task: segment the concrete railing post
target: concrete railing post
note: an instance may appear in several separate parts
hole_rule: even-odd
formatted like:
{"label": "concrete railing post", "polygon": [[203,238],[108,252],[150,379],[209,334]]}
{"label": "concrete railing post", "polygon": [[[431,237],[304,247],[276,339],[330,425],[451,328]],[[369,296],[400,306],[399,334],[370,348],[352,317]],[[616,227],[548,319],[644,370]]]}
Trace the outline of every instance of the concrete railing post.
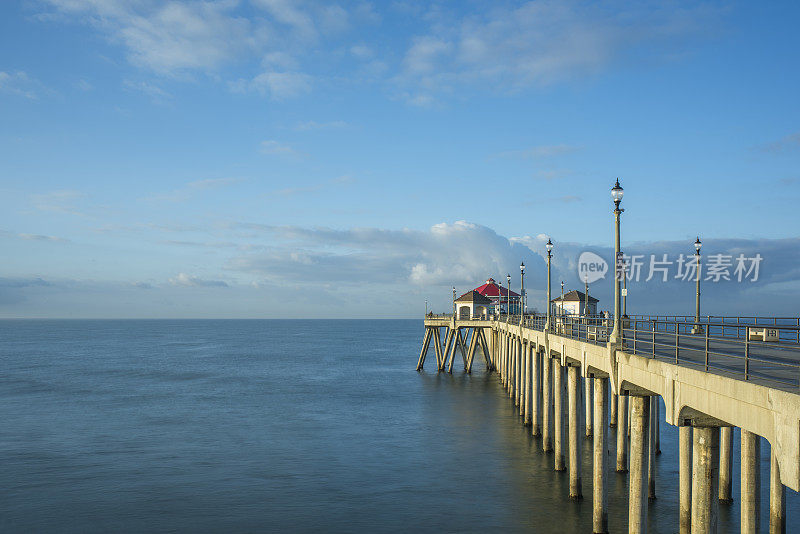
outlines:
{"label": "concrete railing post", "polygon": [[569,445],[569,495],[571,499],[582,499],[581,457],[582,447],[581,443],[580,420],[581,408],[580,368],[572,365],[567,367],[568,379],[568,403],[569,419],[568,423]]}
{"label": "concrete railing post", "polygon": [[649,398],[644,396],[632,396],[629,399],[632,407],[631,420],[630,464],[629,485],[629,534],[640,534],[646,532],[647,522],[647,491],[648,437],[650,425],[650,405]]}
{"label": "concrete railing post", "polygon": [[607,489],[606,479],[607,469],[608,401],[608,378],[594,378],[594,419],[596,427],[593,436],[593,534],[606,534],[608,530]]}
{"label": "concrete railing post", "polygon": [[692,426],[679,426],[679,518],[680,534],[691,534],[692,496]]}
{"label": "concrete railing post", "polygon": [[718,497],[719,443],[719,427],[693,427],[693,473],[692,496],[692,513],[691,530],[692,534],[711,534],[717,532],[719,502]]}
{"label": "concrete railing post", "polygon": [[758,534],[760,522],[760,494],[761,482],[760,478],[761,438],[757,434],[741,429],[741,470],[740,493],[740,528],[742,534]]}

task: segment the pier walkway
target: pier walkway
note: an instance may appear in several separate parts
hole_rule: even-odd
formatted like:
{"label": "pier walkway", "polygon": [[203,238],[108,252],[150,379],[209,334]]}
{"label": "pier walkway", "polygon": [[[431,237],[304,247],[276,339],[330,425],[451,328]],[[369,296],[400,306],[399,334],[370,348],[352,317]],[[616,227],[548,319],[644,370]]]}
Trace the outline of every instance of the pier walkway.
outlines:
{"label": "pier walkway", "polygon": [[[548,326],[544,315],[486,317],[479,320],[429,314],[425,319],[425,334],[417,368],[421,371],[432,344],[438,372],[452,372],[457,353],[469,373],[479,351],[488,370],[495,372],[518,408],[522,420],[541,441],[542,450],[554,453],[554,470],[569,470],[571,498],[581,498],[581,421],[585,421],[585,437],[593,439],[593,531],[599,533],[608,532],[607,515],[608,427],[617,427],[616,471],[629,473],[629,533],[645,532],[648,498],[655,498],[655,455],[659,448],[659,420],[679,427],[680,533],[715,533],[719,503],[731,502],[732,428],[741,428],[741,533],[757,533],[760,519],[760,438],[770,443],[770,533],[786,532],[785,488],[800,491],[800,324],[796,319],[752,318],[706,318],[698,325],[686,317],[633,316],[622,318],[621,341],[609,342],[612,321],[601,317],[553,316]],[[658,396],[664,400],[665,414],[659,414]]]}

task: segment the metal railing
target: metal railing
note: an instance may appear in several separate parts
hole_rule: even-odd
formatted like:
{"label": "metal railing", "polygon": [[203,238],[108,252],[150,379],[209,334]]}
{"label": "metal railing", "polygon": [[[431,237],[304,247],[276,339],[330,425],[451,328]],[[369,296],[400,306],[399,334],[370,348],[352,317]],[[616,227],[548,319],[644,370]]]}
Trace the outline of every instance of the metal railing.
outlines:
{"label": "metal railing", "polygon": [[[622,317],[621,328],[623,349],[627,352],[746,380],[791,388],[800,388],[800,326],[795,318],[728,317],[712,322],[708,317],[697,326],[693,316],[671,316],[664,320],[659,316],[638,316]],[[613,328],[613,319],[602,316],[552,315],[549,333],[598,345],[605,345]],[[487,319],[544,331],[547,316],[541,314],[511,315],[489,315]]]}

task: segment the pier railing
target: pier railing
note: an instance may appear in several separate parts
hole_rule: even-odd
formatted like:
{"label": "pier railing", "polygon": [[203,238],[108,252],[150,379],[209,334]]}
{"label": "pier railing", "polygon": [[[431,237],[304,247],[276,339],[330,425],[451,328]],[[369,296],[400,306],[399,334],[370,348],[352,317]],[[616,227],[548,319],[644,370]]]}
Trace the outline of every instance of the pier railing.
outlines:
{"label": "pier railing", "polygon": [[[797,323],[797,318],[721,317],[719,321],[712,321],[708,316],[696,324],[693,316],[637,316],[623,317],[621,327],[624,350],[634,354],[665,360],[715,373],[730,375],[743,380],[771,384],[779,387],[800,388],[800,327]],[[606,345],[613,328],[613,319],[602,316],[553,315],[550,319],[549,333],[598,345]],[[471,318],[470,321],[481,320],[503,323],[544,331],[547,317],[541,314],[511,315],[502,314]],[[452,318],[452,314],[429,315],[430,318]]]}

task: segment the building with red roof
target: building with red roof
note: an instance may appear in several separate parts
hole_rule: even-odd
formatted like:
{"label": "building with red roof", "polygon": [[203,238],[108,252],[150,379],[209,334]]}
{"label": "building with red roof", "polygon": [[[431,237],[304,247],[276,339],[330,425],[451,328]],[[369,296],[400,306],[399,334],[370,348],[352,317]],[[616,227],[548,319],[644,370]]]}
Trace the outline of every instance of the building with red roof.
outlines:
{"label": "building with red roof", "polygon": [[[520,294],[498,284],[493,278],[488,278],[484,284],[472,290],[476,293],[490,300],[489,306],[496,312],[499,310],[504,314],[508,309],[510,295],[510,304],[512,313],[519,313],[521,299]],[[467,292],[466,295],[472,292]]]}

